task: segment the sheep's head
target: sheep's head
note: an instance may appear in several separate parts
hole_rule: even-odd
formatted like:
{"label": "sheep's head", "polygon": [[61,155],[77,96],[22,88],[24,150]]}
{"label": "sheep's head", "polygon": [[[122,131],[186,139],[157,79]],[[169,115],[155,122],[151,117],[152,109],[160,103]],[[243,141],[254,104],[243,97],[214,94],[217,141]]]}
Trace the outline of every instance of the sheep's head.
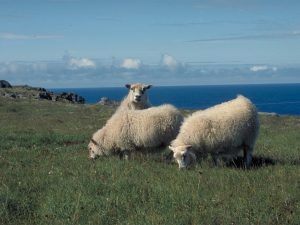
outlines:
{"label": "sheep's head", "polygon": [[91,139],[88,145],[89,153],[89,159],[94,159],[98,157],[99,156],[105,155],[104,154],[104,152],[100,144],[98,143],[93,139]]}
{"label": "sheep's head", "polygon": [[129,90],[129,94],[128,94],[131,101],[131,102],[138,103],[147,103],[148,99],[147,98],[146,90],[152,87],[150,86],[152,85],[147,85],[138,83],[136,84],[126,84],[125,87],[127,87]]}
{"label": "sheep's head", "polygon": [[177,147],[169,146],[169,148],[172,152],[173,150],[173,156],[176,161],[178,164],[180,169],[184,168],[188,168],[192,166],[196,161],[196,156],[191,150],[192,146],[190,145],[183,145]]}

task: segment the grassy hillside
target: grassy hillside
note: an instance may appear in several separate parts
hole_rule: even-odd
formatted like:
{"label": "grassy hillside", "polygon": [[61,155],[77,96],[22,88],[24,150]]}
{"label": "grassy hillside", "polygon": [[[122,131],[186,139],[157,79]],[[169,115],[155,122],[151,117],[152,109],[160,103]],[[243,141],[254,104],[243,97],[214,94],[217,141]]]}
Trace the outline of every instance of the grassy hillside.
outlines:
{"label": "grassy hillside", "polygon": [[87,143],[93,132],[100,128],[114,111],[114,108],[105,106],[66,104],[48,101],[24,100],[11,100],[0,97],[0,224],[296,224],[300,224],[300,117],[278,116],[261,116],[261,130],[254,154],[254,166],[248,171],[241,169],[236,164],[214,166],[210,160],[202,161],[193,170],[179,171],[177,165],[165,161],[164,156],[169,150],[151,155],[138,155],[128,161],[121,160],[117,157],[105,158],[94,161],[88,161]]}

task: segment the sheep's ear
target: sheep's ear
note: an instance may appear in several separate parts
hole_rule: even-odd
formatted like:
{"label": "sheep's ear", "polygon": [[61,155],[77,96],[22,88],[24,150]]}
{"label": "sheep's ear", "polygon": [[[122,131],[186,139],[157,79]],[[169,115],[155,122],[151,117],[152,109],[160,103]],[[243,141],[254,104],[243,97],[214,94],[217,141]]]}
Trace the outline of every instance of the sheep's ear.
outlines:
{"label": "sheep's ear", "polygon": [[153,86],[151,85],[144,85],[143,88],[144,90],[149,89]]}
{"label": "sheep's ear", "polygon": [[172,146],[170,145],[168,146],[171,151],[175,152],[175,148]]}
{"label": "sheep's ear", "polygon": [[188,150],[192,148],[192,145],[185,145],[185,148]]}
{"label": "sheep's ear", "polygon": [[98,145],[98,143],[93,139],[89,140],[95,145]]}
{"label": "sheep's ear", "polygon": [[125,87],[129,89],[131,88],[131,84],[126,84]]}

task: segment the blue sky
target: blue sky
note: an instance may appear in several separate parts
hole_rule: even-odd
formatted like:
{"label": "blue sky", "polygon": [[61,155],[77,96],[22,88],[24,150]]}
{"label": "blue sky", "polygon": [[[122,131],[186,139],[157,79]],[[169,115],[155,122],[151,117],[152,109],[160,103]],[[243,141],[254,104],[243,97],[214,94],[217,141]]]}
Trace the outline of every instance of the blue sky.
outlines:
{"label": "blue sky", "polygon": [[300,83],[300,1],[254,0],[172,0],[107,1],[77,0],[0,0],[0,79],[5,79],[14,84],[28,84],[33,86],[54,87],[78,87],[121,86],[125,83],[138,81],[158,85],[188,85],[256,83]]}

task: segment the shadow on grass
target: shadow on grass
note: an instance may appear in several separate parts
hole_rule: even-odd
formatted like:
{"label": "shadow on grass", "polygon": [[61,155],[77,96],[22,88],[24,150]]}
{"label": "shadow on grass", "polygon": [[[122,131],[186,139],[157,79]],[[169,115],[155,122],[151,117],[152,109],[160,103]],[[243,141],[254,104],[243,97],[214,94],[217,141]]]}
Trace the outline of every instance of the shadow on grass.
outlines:
{"label": "shadow on grass", "polygon": [[[250,168],[251,169],[257,169],[262,167],[271,166],[272,166],[278,163],[274,160],[268,157],[259,157],[255,156],[254,158],[253,156],[252,162]],[[243,157],[240,156],[234,159],[233,159],[227,163],[226,164],[227,167],[237,168],[244,169],[245,167]]]}
{"label": "shadow on grass", "polygon": [[[252,163],[251,164],[250,169],[256,169],[267,166],[272,166],[279,163],[282,163],[273,159],[269,157],[258,156],[254,156],[252,159]],[[223,161],[222,165],[224,165],[226,167],[236,168],[240,169],[244,169],[245,167],[244,160],[242,156],[239,156],[229,161],[224,160],[226,161],[221,160],[219,161]],[[218,164],[219,163],[215,164],[216,163],[211,161],[214,161],[207,155],[208,156],[203,156],[197,157],[197,163],[201,163],[200,164],[204,161],[206,161],[213,166],[217,166]],[[164,161],[168,163],[172,163],[173,161],[173,155],[171,151],[169,154],[165,154],[164,157]],[[283,162],[285,165],[286,163],[287,162]],[[300,161],[299,164],[300,166]]]}
{"label": "shadow on grass", "polygon": [[[269,157],[255,156],[256,157],[253,157],[250,169],[258,169],[262,167],[278,165],[300,165],[300,159],[296,159],[291,161],[282,160],[278,159],[275,160]],[[240,156],[226,163],[225,166],[228,167],[243,169],[245,168],[243,157]]]}
{"label": "shadow on grass", "polygon": [[[254,156],[251,164],[250,169],[256,169],[267,166],[272,166],[279,163],[273,159],[268,157],[260,157]],[[238,156],[238,157],[233,159],[229,161],[224,163],[223,165],[226,167],[236,168],[241,169],[245,169],[245,167],[244,160],[242,156]],[[173,161],[173,155],[172,153],[164,156],[164,161],[168,163],[172,163]],[[200,158],[198,156],[197,163],[200,163],[206,160],[211,161],[213,161],[206,158],[208,157]],[[215,163],[211,162],[212,165],[217,166]]]}
{"label": "shadow on grass", "polygon": [[[286,162],[280,162],[273,159],[269,157],[260,157],[254,156],[256,157],[253,157],[251,165],[249,169],[258,169],[262,167],[271,166],[273,166],[281,163],[286,164]],[[239,157],[233,159],[222,164],[223,165],[226,167],[233,168],[241,169],[245,169],[245,166],[243,157],[239,156]],[[203,161],[207,161],[212,166],[218,166],[218,164],[215,164],[212,160],[205,158],[198,158],[196,162],[201,164]],[[172,159],[173,154],[165,155],[165,156],[163,160],[164,161],[168,163],[173,163],[173,157]],[[298,163],[296,162],[297,165],[300,165],[300,160]],[[295,162],[290,163],[293,164],[295,164]]]}
{"label": "shadow on grass", "polygon": [[3,208],[2,211],[3,209],[4,214],[0,221],[6,222],[10,221],[11,222],[15,220],[22,219],[27,219],[33,216],[34,214],[34,210],[35,210],[37,206],[36,205],[32,200],[26,201],[22,201],[14,199],[8,199],[0,198],[0,203]]}
{"label": "shadow on grass", "polygon": [[[280,163],[271,158],[267,157],[260,157],[254,156],[251,164],[250,169],[256,169],[267,166],[272,166],[276,164]],[[243,169],[245,168],[244,161],[242,156],[238,156],[238,157],[226,162],[227,161],[222,161],[225,162],[221,164],[225,166],[225,167],[229,167],[234,168]],[[169,164],[174,163],[173,154],[174,153],[170,152],[162,155],[155,160],[155,161],[164,162]],[[218,162],[216,165],[213,161],[212,163],[213,160],[208,157],[198,157],[197,159],[197,163],[200,164],[204,161],[206,161],[213,166],[218,166]],[[286,162],[283,163],[286,164]]]}

